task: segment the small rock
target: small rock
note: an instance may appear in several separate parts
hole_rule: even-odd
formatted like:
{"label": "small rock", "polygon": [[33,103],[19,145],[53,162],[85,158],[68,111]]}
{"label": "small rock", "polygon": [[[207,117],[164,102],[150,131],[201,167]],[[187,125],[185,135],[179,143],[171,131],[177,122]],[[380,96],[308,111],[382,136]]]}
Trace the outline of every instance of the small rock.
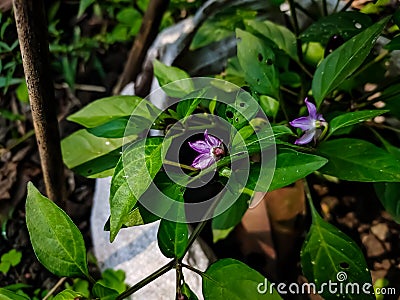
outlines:
{"label": "small rock", "polygon": [[386,259],[382,260],[382,262],[375,262],[374,265],[374,270],[389,270],[391,266],[390,260],[389,259]]}
{"label": "small rock", "polygon": [[387,224],[383,223],[379,223],[371,227],[371,231],[379,240],[384,241],[385,241],[388,235],[389,230]]}
{"label": "small rock", "polygon": [[379,240],[372,234],[367,234],[369,235],[364,235],[362,238],[362,242],[366,248],[367,250],[367,256],[370,257],[374,257],[379,256],[385,253],[385,250],[383,246]]}
{"label": "small rock", "polygon": [[354,228],[357,227],[359,223],[357,218],[354,212],[349,212],[342,218],[338,218],[339,223],[345,225],[350,228]]}

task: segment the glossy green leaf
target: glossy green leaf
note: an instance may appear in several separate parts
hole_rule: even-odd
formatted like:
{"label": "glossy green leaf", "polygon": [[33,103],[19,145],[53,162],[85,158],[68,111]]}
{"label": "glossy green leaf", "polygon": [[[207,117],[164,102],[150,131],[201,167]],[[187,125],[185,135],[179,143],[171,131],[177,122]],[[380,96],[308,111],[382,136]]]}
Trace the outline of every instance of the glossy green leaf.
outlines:
{"label": "glossy green leaf", "polygon": [[57,294],[53,299],[54,300],[70,300],[75,299],[73,300],[82,299],[85,297],[79,293],[75,291],[68,289],[65,290]]}
{"label": "glossy green leaf", "polygon": [[400,182],[379,182],[374,184],[375,191],[378,197],[385,209],[393,218],[396,222],[400,224],[400,197],[399,199],[400,191]]}
{"label": "glossy green leaf", "polygon": [[[158,245],[160,249],[164,256],[171,258],[175,257],[179,259],[184,256],[188,241],[188,225],[185,223],[180,223],[165,219],[162,219],[160,223],[157,235]],[[175,184],[171,184],[166,188],[162,190],[163,193],[172,199],[179,202],[183,203],[184,201],[183,195],[185,188]],[[176,220],[184,219],[185,215],[184,206],[173,209],[176,211],[169,212],[168,216],[176,216]]]}
{"label": "glossy green leaf", "polygon": [[[358,299],[363,300],[370,299],[374,299],[374,296],[363,293],[340,293],[339,287],[335,293],[330,292],[326,285],[331,281],[337,288],[340,282],[344,283],[344,287],[348,283],[359,284],[360,291],[364,284],[369,284],[372,289],[372,279],[362,252],[353,240],[332,225],[324,221],[318,214],[313,206],[311,206],[312,220],[312,224],[302,248],[301,255],[301,263],[303,272],[309,282],[315,283],[318,291],[323,291],[320,295],[326,299]],[[325,288],[321,287],[325,284]]]}
{"label": "glossy green leaf", "polygon": [[115,300],[119,294],[116,290],[106,286],[101,283],[98,282],[97,281],[93,287],[92,292],[94,295],[102,300]]}
{"label": "glossy green leaf", "polygon": [[79,9],[77,17],[79,19],[83,14],[89,6],[95,2],[95,0],[81,0],[79,3]]}
{"label": "glossy green leaf", "polygon": [[178,103],[176,111],[179,117],[179,119],[184,118],[189,116],[194,112],[201,101],[201,99],[187,99],[183,100],[182,102],[182,100]]}
{"label": "glossy green leaf", "polygon": [[90,178],[101,178],[108,177],[113,175],[114,169],[118,162],[121,156],[122,148],[118,148],[111,152],[95,158],[91,160],[70,169],[75,173]]}
{"label": "glossy green leaf", "polygon": [[400,182],[400,160],[384,150],[366,141],[357,139],[343,138],[321,143],[317,149],[320,155],[328,158],[328,163],[320,169],[322,173],[336,177],[343,180],[367,182]]}
{"label": "glossy green leaf", "polygon": [[393,50],[400,50],[400,36],[397,36],[393,38],[389,43],[385,45],[385,49],[392,51]]}
{"label": "glossy green leaf", "polygon": [[361,65],[370,52],[380,34],[388,21],[388,18],[381,20],[349,40],[335,50],[322,61],[315,72],[312,83],[312,90],[317,106],[321,104],[324,98],[337,87]]}
{"label": "glossy green leaf", "polygon": [[274,42],[278,47],[278,48],[282,50],[287,54],[294,60],[298,60],[296,41],[296,37],[295,37],[294,33],[285,27],[274,23],[270,21],[262,21],[251,20],[246,23],[250,28]]}
{"label": "glossy green leaf", "polygon": [[198,300],[198,297],[196,295],[185,282],[182,286],[181,291],[182,289],[182,294],[185,295],[187,300]]}
{"label": "glossy green leaf", "polygon": [[274,53],[270,47],[260,39],[253,35],[243,30],[237,29],[236,34],[238,40],[237,51],[238,60],[245,75],[245,79],[253,90],[261,94],[267,95],[279,99],[279,74],[274,65],[275,61],[275,57]]}
{"label": "glossy green leaf", "polygon": [[86,249],[82,235],[79,230],[67,214],[63,211],[52,201],[40,194],[33,184],[28,182],[28,193],[26,203],[26,221],[32,245],[38,260],[51,272],[59,276],[77,277],[88,276],[88,272],[86,254]]}
{"label": "glossy green leaf", "polygon": [[[263,184],[269,183],[271,179],[260,177],[260,171],[261,165],[255,162],[250,170],[248,183],[246,187],[252,190],[265,192],[275,190],[291,184],[318,170],[327,163],[327,159],[320,156],[304,153],[289,149],[284,149],[279,152],[276,157],[276,164],[271,184],[267,186]],[[274,169],[273,161],[267,164],[267,169]],[[271,176],[272,172],[262,172],[267,176]]]}
{"label": "glossy green leaf", "polygon": [[120,293],[124,292],[126,289],[126,284],[124,283],[125,279],[125,273],[123,270],[119,270],[107,269],[102,273],[102,279],[98,280],[97,282],[105,287],[110,288]]}
{"label": "glossy green leaf", "polygon": [[133,143],[125,150],[115,169],[111,184],[109,201],[111,210],[110,225],[110,241],[113,241],[124,223],[126,222],[129,215],[136,203],[138,198],[144,193],[151,183],[153,179],[162,166],[162,159],[161,154],[163,138],[159,137],[154,137],[143,139]]}
{"label": "glossy green leaf", "polygon": [[[97,137],[89,133],[86,129],[82,129],[75,132],[62,140],[61,145],[62,154],[64,162],[68,168],[79,170],[80,174],[85,176],[94,175],[103,171],[114,167],[116,165],[110,165],[110,161],[106,159],[100,159],[104,156],[120,148],[124,140],[122,138],[118,139],[106,138]],[[135,140],[137,136],[131,136],[125,139],[126,142]],[[94,163],[94,159],[98,159]]]}
{"label": "glossy green leaf", "polygon": [[275,118],[278,112],[279,108],[279,101],[271,97],[267,96],[261,96],[259,101],[260,103],[260,105],[267,117],[270,117]]}
{"label": "glossy green leaf", "polygon": [[[94,101],[87,105],[77,112],[69,116],[67,120],[77,123],[87,128],[93,128],[119,118],[130,116],[134,110],[136,115],[148,119],[154,119],[160,112],[156,107],[146,100],[136,96],[113,96]],[[144,101],[145,105],[138,105]]]}
{"label": "glossy green leaf", "polygon": [[236,260],[227,258],[219,260],[208,267],[208,268],[202,277],[203,281],[202,287],[204,298],[206,300],[227,300],[260,299],[275,300],[282,299],[279,295],[266,279],[262,275],[245,264]]}
{"label": "glossy green leaf", "polygon": [[0,300],[28,300],[30,299],[26,297],[18,294],[12,291],[10,291],[4,288],[0,288]]}
{"label": "glossy green leaf", "polygon": [[336,117],[329,122],[329,134],[331,134],[338,130],[343,128],[349,126],[363,122],[367,120],[388,112],[388,110],[363,110],[365,111],[361,111],[351,112],[345,113]]}
{"label": "glossy green leaf", "polygon": [[189,74],[184,71],[180,69],[175,67],[167,66],[155,59],[153,63],[154,65],[154,74],[158,81],[160,86],[162,87],[166,94],[172,97],[182,98],[183,97],[190,93],[194,90],[194,86],[192,80],[181,80],[190,78]]}
{"label": "glossy green leaf", "polygon": [[324,17],[320,18],[317,22],[312,23],[301,35],[300,37],[303,42],[319,42],[324,45],[326,45],[331,37],[336,34],[341,35],[345,41],[349,39],[371,25],[372,23],[370,17],[362,13],[354,11],[347,11],[334,14]]}
{"label": "glossy green leaf", "polygon": [[215,243],[220,240],[226,238],[229,234],[241,220],[243,216],[247,210],[249,206],[249,202],[250,198],[248,194],[242,193],[235,201],[226,211],[212,219],[212,226],[213,242]]}
{"label": "glossy green leaf", "polygon": [[5,253],[1,256],[1,262],[8,262],[11,266],[15,266],[19,264],[21,262],[22,254],[22,253],[14,249],[11,249],[9,252]]}

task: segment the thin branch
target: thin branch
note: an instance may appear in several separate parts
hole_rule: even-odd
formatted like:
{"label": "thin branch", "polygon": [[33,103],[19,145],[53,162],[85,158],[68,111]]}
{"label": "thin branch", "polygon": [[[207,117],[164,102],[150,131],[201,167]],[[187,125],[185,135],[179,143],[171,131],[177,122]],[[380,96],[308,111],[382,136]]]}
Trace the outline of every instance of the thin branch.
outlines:
{"label": "thin branch", "polygon": [[120,300],[124,299],[137,291],[146,285],[170,270],[175,266],[175,260],[171,260],[170,262],[159,269],[150,275],[122,293],[116,298],[116,300]]}
{"label": "thin branch", "polygon": [[351,8],[351,6],[354,1],[355,0],[349,0],[344,7],[340,10],[341,12],[346,11],[350,6]]}
{"label": "thin branch", "polygon": [[47,296],[43,297],[43,300],[45,300],[49,299],[52,294],[64,283],[67,278],[68,277],[62,277],[51,289],[46,295]]}
{"label": "thin branch", "polygon": [[119,94],[123,87],[130,82],[136,80],[137,75],[141,72],[144,59],[149,48],[157,35],[160,24],[164,13],[167,9],[169,4],[169,0],[151,0],[143,18],[140,30],[131,49],[122,74],[113,90],[113,94]]}
{"label": "thin branch", "polygon": [[53,83],[50,71],[49,58],[49,47],[47,37],[47,27],[45,23],[46,18],[44,12],[43,0],[14,0],[13,5],[24,70],[28,89],[33,120],[46,190],[47,196],[54,201],[63,206],[65,193],[64,176],[64,168],[62,160],[58,125],[56,111],[56,104]]}
{"label": "thin branch", "polygon": [[294,31],[296,37],[297,53],[299,57],[299,59],[301,62],[303,57],[301,41],[299,37],[300,33],[299,24],[297,18],[295,1],[293,0],[289,0],[290,14],[292,18]]}

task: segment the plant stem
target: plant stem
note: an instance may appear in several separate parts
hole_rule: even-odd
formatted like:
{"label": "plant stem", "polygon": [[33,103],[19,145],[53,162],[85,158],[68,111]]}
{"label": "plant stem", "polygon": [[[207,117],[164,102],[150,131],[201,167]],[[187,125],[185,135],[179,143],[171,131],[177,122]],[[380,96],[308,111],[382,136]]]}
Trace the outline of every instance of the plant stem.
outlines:
{"label": "plant stem", "polygon": [[205,275],[204,274],[204,272],[203,272],[198,269],[186,264],[182,263],[182,267],[184,267],[197,274],[201,276]]}
{"label": "plant stem", "polygon": [[171,260],[170,262],[159,269],[147,277],[136,284],[119,295],[116,299],[116,300],[120,300],[124,299],[137,291],[146,285],[154,280],[167,272],[173,268],[175,264],[175,260]]}
{"label": "plant stem", "polygon": [[322,2],[323,11],[323,15],[326,16],[328,15],[327,2],[328,1],[324,0]]}
{"label": "plant stem", "polygon": [[114,87],[113,94],[119,94],[123,87],[128,83],[136,80],[137,75],[141,72],[143,61],[148,50],[155,39],[163,16],[168,7],[170,0],[151,0],[148,5],[148,7],[143,17],[141,26],[138,34],[131,49],[122,74],[119,79],[117,85]]}
{"label": "plant stem", "polygon": [[53,82],[50,71],[49,56],[49,48],[47,36],[47,27],[45,23],[44,5],[42,0],[14,0],[13,5],[24,70],[28,89],[33,121],[39,152],[47,196],[61,206],[63,206],[65,194],[64,175],[64,168],[61,153],[60,139],[57,118]]}
{"label": "plant stem", "polygon": [[351,6],[354,1],[355,0],[349,0],[346,4],[341,10],[341,12],[345,11]]}
{"label": "plant stem", "polygon": [[190,236],[186,247],[184,253],[186,254],[189,249],[206,225],[209,218],[212,214],[215,209],[219,203],[221,198],[219,197],[218,196],[210,206],[204,216],[204,220],[198,224]]}
{"label": "plant stem", "polygon": [[50,298],[53,293],[64,283],[67,278],[68,277],[62,277],[50,290],[42,300],[46,300]]}
{"label": "plant stem", "polygon": [[289,0],[290,12],[292,18],[294,31],[296,37],[297,53],[299,57],[299,59],[301,62],[303,57],[301,41],[299,38],[300,31],[298,21],[296,12],[296,8],[295,1],[293,0]]}

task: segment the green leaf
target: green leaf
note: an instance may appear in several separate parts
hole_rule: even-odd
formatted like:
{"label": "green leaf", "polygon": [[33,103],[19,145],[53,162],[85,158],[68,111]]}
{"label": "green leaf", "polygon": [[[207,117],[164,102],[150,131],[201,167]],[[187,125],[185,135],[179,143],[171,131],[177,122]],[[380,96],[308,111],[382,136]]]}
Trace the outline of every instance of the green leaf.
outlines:
{"label": "green leaf", "polygon": [[[261,274],[247,266],[246,264],[233,259],[221,259],[209,266],[205,273],[202,275],[203,282],[202,287],[204,298],[206,300],[236,300],[251,299],[253,300],[262,299],[275,300],[282,299],[277,292],[273,289],[268,281]],[[258,290],[263,291],[263,286],[268,286],[264,293],[260,293]]]}
{"label": "green leaf", "polygon": [[389,43],[384,46],[384,48],[391,51],[394,50],[399,50],[400,48],[400,36],[397,36],[393,38]]}
{"label": "green leaf", "polygon": [[22,257],[22,253],[14,249],[11,249],[10,251],[6,253],[1,256],[1,262],[9,262],[11,266],[15,266],[19,264],[20,262]]}
{"label": "green leaf", "polygon": [[[194,86],[192,80],[189,80],[190,76],[184,71],[180,69],[175,67],[167,66],[157,60],[154,60],[154,74],[158,81],[160,85],[168,96],[174,97],[181,98],[194,91]],[[185,78],[187,80],[181,80]]]}
{"label": "green leaf", "polygon": [[83,163],[75,167],[71,168],[73,172],[86,177],[91,178],[101,178],[108,177],[113,175],[114,169],[118,162],[121,156],[122,148],[118,148],[110,152]]}
{"label": "green leaf", "polygon": [[107,269],[102,273],[102,279],[98,280],[97,284],[98,283],[105,287],[110,288],[120,293],[124,292],[126,290],[126,286],[124,282],[125,278],[125,273],[123,270],[119,270]]}
{"label": "green leaf", "polygon": [[183,283],[181,290],[182,290],[182,294],[185,295],[187,300],[198,300],[198,298],[195,294],[186,283]]}
{"label": "green leaf", "polygon": [[312,90],[317,106],[321,104],[324,98],[337,87],[361,65],[370,52],[381,32],[385,26],[388,20],[388,17],[376,23],[351,39],[335,50],[322,61],[315,72],[312,83]]}
{"label": "green leaf", "polygon": [[333,176],[343,180],[367,182],[400,182],[400,160],[395,157],[384,150],[366,141],[357,139],[342,138],[321,143],[318,147],[318,152],[329,160],[327,164],[320,169],[322,173]]}
{"label": "green leaf", "polygon": [[19,85],[16,90],[16,95],[19,101],[20,101],[23,103],[29,103],[29,98],[27,86],[26,81],[22,81]]}
{"label": "green leaf", "polygon": [[1,272],[5,275],[7,274],[11,266],[10,262],[6,261],[2,261],[0,264],[0,272]]}
{"label": "green leaf", "polygon": [[297,49],[296,42],[296,38],[294,34],[290,30],[283,26],[274,23],[269,21],[262,21],[251,20],[246,23],[253,30],[269,39],[277,45],[279,49],[283,50],[287,54],[294,60],[298,61]]}
{"label": "green leaf", "polygon": [[80,299],[84,297],[83,295],[75,291],[68,289],[65,290],[57,294],[53,299],[54,300],[65,300]]}
{"label": "green leaf", "polygon": [[164,256],[171,258],[176,258],[181,259],[184,255],[188,240],[188,228],[186,223],[180,223],[163,219],[162,218],[159,228],[157,236],[158,242],[159,247]]}
{"label": "green leaf", "polygon": [[96,282],[94,286],[93,287],[92,292],[94,295],[94,296],[98,297],[102,300],[115,300],[119,294],[118,291],[115,290],[109,287],[103,285],[102,283]]}
{"label": "green leaf", "polygon": [[30,299],[26,297],[18,294],[14,292],[8,290],[4,288],[0,288],[0,300],[28,300]]}
{"label": "green leaf", "polygon": [[[187,246],[188,240],[188,225],[185,223],[180,223],[165,219],[162,219],[160,223],[157,235],[158,245],[163,255],[169,258],[174,258],[181,259],[185,254],[185,250]],[[184,201],[183,195],[185,188],[175,184],[171,184],[167,188],[162,190],[165,195],[176,201],[183,203]],[[184,206],[179,206],[178,208],[174,208],[175,211],[169,212],[168,216],[176,216],[176,219],[179,220],[186,217],[185,216]]]}
{"label": "green leaf", "polygon": [[79,10],[78,13],[77,18],[79,19],[83,14],[89,6],[95,2],[95,0],[80,0]]}
{"label": "green leaf", "polygon": [[[353,240],[332,225],[324,221],[318,214],[311,204],[312,224],[301,251],[301,263],[303,272],[309,282],[315,283],[318,291],[324,290],[320,295],[326,299],[374,299],[373,295],[369,296],[361,292],[359,294],[353,293],[341,294],[339,288],[336,293],[331,293],[326,286],[329,282],[333,282],[337,288],[341,281],[345,286],[348,283],[358,283],[361,291],[363,284],[370,283],[372,288],[372,280],[362,252]],[[342,276],[348,278],[342,281],[338,280]],[[325,284],[325,288],[320,287]]]}
{"label": "green leaf", "polygon": [[113,96],[94,101],[75,113],[69,116],[67,120],[77,123],[88,128],[93,128],[119,118],[130,116],[135,110],[135,115],[152,120],[161,112],[156,107],[146,100],[136,96]]}
{"label": "green leaf", "polygon": [[312,23],[300,36],[301,40],[304,42],[319,42],[324,45],[326,45],[331,37],[336,34],[342,36],[344,40],[347,40],[359,33],[364,29],[368,27],[372,24],[370,17],[362,13],[354,11],[347,11],[334,14],[321,18],[316,22]]}
{"label": "green leaf", "polygon": [[176,111],[178,115],[179,119],[187,117],[191,115],[200,103],[202,99],[198,98],[196,99],[188,99],[182,100],[178,103]]}
{"label": "green leaf", "polygon": [[275,57],[274,53],[270,47],[260,39],[248,32],[237,29],[236,34],[238,40],[237,51],[238,60],[245,74],[245,79],[253,90],[259,93],[273,97],[277,100],[279,97],[279,74],[274,65],[275,61]]}
{"label": "green leaf", "polygon": [[[275,190],[289,185],[303,178],[317,170],[318,170],[327,163],[327,159],[323,157],[304,153],[289,149],[284,149],[279,152],[276,157],[276,164],[271,184],[268,186],[264,186],[264,183],[269,183],[270,179],[260,176],[261,164],[257,163],[253,164],[250,170],[248,183],[246,187],[252,190],[265,192]],[[273,161],[267,164],[267,169],[274,169]],[[270,176],[273,172],[263,172],[266,176]]]}
{"label": "green leaf", "polygon": [[67,214],[63,211],[49,199],[41,195],[30,181],[28,184],[28,193],[26,203],[26,221],[32,245],[38,260],[51,272],[59,276],[76,277],[89,276],[88,273],[85,244],[82,236],[79,230]]}
{"label": "green leaf", "polygon": [[363,111],[349,112],[338,116],[333,119],[329,122],[329,135],[330,135],[336,131],[345,127],[360,123],[380,115],[388,112],[388,110],[365,110]]}
{"label": "green leaf", "polygon": [[[89,133],[86,129],[82,129],[75,132],[61,141],[61,149],[64,162],[68,168],[72,169],[92,161],[93,160],[99,158],[95,165],[98,172],[106,170],[110,168],[109,160],[100,160],[101,157],[121,147],[124,139],[120,138],[120,139],[105,138],[97,137]],[[133,136],[128,138],[131,142],[138,137]],[[93,168],[89,175],[93,175],[96,174]],[[104,163],[104,168],[100,165],[100,162]],[[125,139],[126,143],[129,140]]]}
{"label": "green leaf", "polygon": [[400,224],[400,201],[399,197],[400,193],[400,183],[396,182],[379,182],[374,184],[375,191],[378,197],[385,209],[393,218],[396,222]]}
{"label": "green leaf", "polygon": [[215,243],[220,240],[226,238],[230,232],[234,229],[237,224],[239,224],[243,216],[247,210],[249,206],[249,202],[250,198],[248,194],[242,193],[239,197],[226,211],[212,219],[212,226],[213,242]]}
{"label": "green leaf", "polygon": [[266,116],[270,117],[275,118],[278,112],[279,108],[279,101],[271,97],[267,96],[261,96],[260,99],[260,105],[266,115]]}
{"label": "green leaf", "polygon": [[110,225],[110,241],[113,241],[124,223],[126,222],[130,212],[135,205],[138,199],[147,189],[155,176],[162,166],[162,159],[161,154],[163,138],[159,137],[152,137],[135,142],[125,149],[123,154],[117,165],[111,182],[110,195],[109,201],[111,210]]}

